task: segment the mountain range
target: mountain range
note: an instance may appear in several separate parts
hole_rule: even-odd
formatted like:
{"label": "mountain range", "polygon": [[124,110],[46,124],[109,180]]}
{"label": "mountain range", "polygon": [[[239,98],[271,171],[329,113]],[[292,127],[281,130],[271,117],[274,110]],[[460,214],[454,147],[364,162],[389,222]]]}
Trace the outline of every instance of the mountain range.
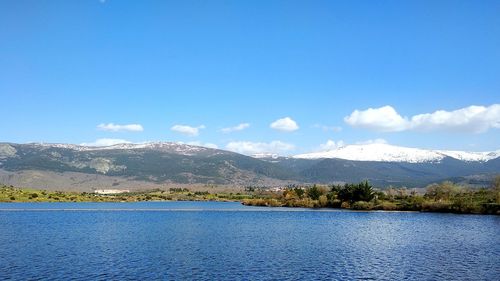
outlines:
{"label": "mountain range", "polygon": [[349,145],[328,151],[303,154],[287,157],[263,153],[252,157],[228,151],[197,146],[168,142],[152,142],[137,144],[123,144],[101,147],[66,144],[52,144],[34,143],[28,144],[0,143],[0,183],[10,185],[49,189],[89,191],[93,189],[108,187],[132,189],[143,189],[182,185],[263,186],[277,186],[290,184],[355,182],[367,179],[379,187],[395,186],[422,187],[433,182],[448,180],[476,185],[487,185],[493,176],[500,173],[500,151],[484,152],[471,152],[416,149],[377,143],[361,145]]}

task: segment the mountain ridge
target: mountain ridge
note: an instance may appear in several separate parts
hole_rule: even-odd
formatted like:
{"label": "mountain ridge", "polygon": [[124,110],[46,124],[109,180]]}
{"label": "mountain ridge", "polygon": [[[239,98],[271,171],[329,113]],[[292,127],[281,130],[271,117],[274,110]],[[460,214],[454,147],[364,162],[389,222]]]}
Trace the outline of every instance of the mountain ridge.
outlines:
{"label": "mountain ridge", "polygon": [[[452,150],[430,149],[413,148],[401,146],[397,146],[384,143],[373,143],[371,144],[360,144],[344,145],[335,149],[316,152],[305,153],[289,156],[290,158],[307,159],[326,159],[335,158],[347,160],[360,161],[397,162],[408,162],[412,163],[427,162],[431,162],[449,157],[464,161],[479,161],[485,162],[500,157],[500,150],[480,152]],[[177,142],[158,142],[125,143],[103,146],[98,146],[58,143],[28,143],[22,145],[28,145],[44,147],[48,147],[63,148],[81,151],[114,150],[141,149],[155,149],[174,150],[178,152],[187,154],[195,152],[204,151],[215,150],[233,153],[232,151],[195,145],[191,145]],[[263,152],[245,156],[261,159],[270,158],[276,159],[283,156],[273,153]],[[0,144],[15,144],[16,143],[0,142]],[[350,153],[350,157],[345,155]]]}
{"label": "mountain ridge", "polygon": [[[416,161],[400,161],[408,155],[400,155],[400,147],[392,154],[379,150],[382,156],[388,155],[397,161],[390,162],[372,161],[367,157],[357,160],[334,158],[318,158],[280,157],[274,154],[258,154],[256,158],[224,150],[169,142],[150,142],[152,143],[124,144],[97,147],[66,144],[33,143],[29,144],[0,143],[0,180],[5,184],[27,183],[32,187],[56,185],[62,187],[88,189],[92,187],[109,187],[110,183],[125,185],[125,182],[146,186],[162,186],[174,184],[252,186],[282,186],[290,184],[298,184],[355,182],[366,179],[378,186],[383,187],[392,185],[414,187],[449,179],[460,181],[470,181],[480,185],[486,185],[489,178],[500,172],[500,158],[496,157],[485,161],[465,161],[457,158],[472,158],[462,152],[452,151],[455,158],[439,152],[432,152],[432,156],[439,155],[438,162],[435,157],[428,161],[420,161],[427,158],[417,155]],[[496,152],[486,153],[470,155],[483,160],[475,155],[494,157]],[[373,149],[381,146],[367,146]],[[370,156],[366,150],[359,150]]]}

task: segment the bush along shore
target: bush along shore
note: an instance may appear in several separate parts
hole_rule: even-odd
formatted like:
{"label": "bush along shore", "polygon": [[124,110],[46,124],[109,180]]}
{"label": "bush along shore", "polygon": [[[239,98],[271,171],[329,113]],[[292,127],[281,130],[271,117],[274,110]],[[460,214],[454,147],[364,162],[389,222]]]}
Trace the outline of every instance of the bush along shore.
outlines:
{"label": "bush along shore", "polygon": [[257,206],[280,207],[327,208],[336,208],[358,210],[412,211],[484,214],[493,214],[500,215],[500,176],[496,176],[490,188],[473,189],[460,186],[448,181],[437,184],[432,184],[428,186],[423,194],[411,190],[390,188],[385,190],[377,191],[367,181],[356,184],[335,185],[325,186],[315,185],[308,187],[296,186],[290,187],[281,192],[276,192],[265,197],[242,200],[244,205]]}

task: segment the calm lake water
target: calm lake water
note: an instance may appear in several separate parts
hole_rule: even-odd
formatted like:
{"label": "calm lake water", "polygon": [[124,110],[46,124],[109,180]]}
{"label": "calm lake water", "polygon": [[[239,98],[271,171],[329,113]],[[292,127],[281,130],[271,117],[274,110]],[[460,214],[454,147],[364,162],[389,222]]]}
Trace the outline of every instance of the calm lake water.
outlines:
{"label": "calm lake water", "polygon": [[206,202],[149,202],[145,203],[26,203],[0,204],[0,280],[148,280],[152,279],[175,280],[500,280],[500,217],[494,216],[391,212],[362,212],[250,207],[234,203]]}

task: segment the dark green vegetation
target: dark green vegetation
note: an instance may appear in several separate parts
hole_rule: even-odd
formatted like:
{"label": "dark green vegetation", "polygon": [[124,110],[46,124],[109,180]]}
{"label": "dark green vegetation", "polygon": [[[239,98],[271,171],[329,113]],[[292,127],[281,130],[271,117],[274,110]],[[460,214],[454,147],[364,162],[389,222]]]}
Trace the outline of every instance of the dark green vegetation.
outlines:
{"label": "dark green vegetation", "polygon": [[84,191],[118,185],[123,189],[131,189],[123,183],[137,181],[136,186],[160,187],[167,183],[174,184],[211,184],[237,186],[255,185],[262,186],[281,186],[294,183],[298,184],[319,183],[328,185],[343,182],[356,182],[367,180],[378,187],[398,186],[415,187],[425,186],[431,183],[449,180],[453,182],[485,186],[500,169],[500,158],[484,162],[468,162],[446,157],[441,162],[417,163],[353,161],[338,159],[321,159],[313,160],[288,158],[266,159],[257,159],[239,154],[221,150],[171,143],[157,143],[143,148],[131,147],[96,149],[74,146],[0,143],[0,181],[11,185],[45,189],[71,187],[75,190]]}
{"label": "dark green vegetation", "polygon": [[17,188],[10,186],[4,186],[0,185],[0,202],[127,202],[150,201],[240,201],[244,199],[253,198],[252,194],[230,193],[211,193],[208,191],[191,191],[185,188],[172,188],[168,190],[154,190],[139,192],[134,192],[109,195],[102,195],[84,192],[69,192],[26,189]]}
{"label": "dark green vegetation", "polygon": [[359,210],[417,211],[490,214],[500,214],[500,176],[496,176],[490,188],[471,189],[459,186],[448,181],[437,184],[432,184],[427,187],[425,194],[418,194],[417,192],[405,189],[387,189],[383,191],[377,191],[366,181],[356,184],[322,186],[314,185],[310,187],[303,187],[299,186],[291,187],[282,192],[276,193],[269,196],[255,199],[244,199],[243,204],[256,206],[321,208],[326,207]]}

